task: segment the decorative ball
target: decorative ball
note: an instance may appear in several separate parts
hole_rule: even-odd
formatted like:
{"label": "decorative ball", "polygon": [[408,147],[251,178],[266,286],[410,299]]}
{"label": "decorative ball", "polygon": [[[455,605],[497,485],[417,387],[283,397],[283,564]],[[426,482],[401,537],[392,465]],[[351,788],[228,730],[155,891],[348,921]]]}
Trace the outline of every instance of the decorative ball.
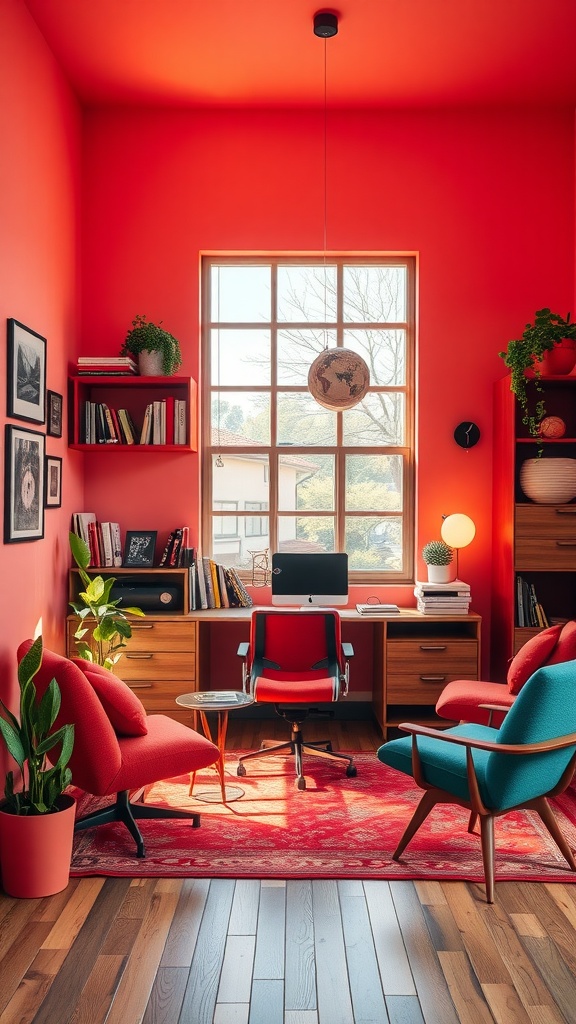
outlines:
{"label": "decorative ball", "polygon": [[308,376],[308,387],[315,400],[323,407],[332,411],[338,411],[350,409],[360,402],[367,392],[370,382],[369,369],[362,357],[355,352],[344,348],[324,349],[311,365]]}
{"label": "decorative ball", "polygon": [[548,416],[543,418],[539,426],[539,432],[542,437],[553,438],[559,438],[565,435],[566,429],[566,424],[559,416]]}

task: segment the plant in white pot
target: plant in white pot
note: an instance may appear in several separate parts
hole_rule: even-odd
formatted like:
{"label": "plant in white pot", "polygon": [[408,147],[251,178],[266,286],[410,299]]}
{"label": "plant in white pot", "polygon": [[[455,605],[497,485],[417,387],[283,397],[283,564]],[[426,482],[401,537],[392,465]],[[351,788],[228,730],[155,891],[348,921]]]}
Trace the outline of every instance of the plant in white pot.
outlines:
{"label": "plant in white pot", "polygon": [[[57,681],[53,678],[40,699],[33,680],[42,663],[42,638],[38,636],[18,666],[18,679],[20,690],[20,707],[19,718],[12,714],[1,700],[0,732],[9,753],[19,767],[21,775],[21,788],[15,788],[14,771],[6,771],[4,801],[0,807],[0,859],[3,889],[12,896],[30,898],[43,897],[60,891],[68,885],[75,815],[75,800],[64,792],[72,780],[68,762],[72,754],[74,739],[74,725],[67,724],[51,732],[60,708],[61,696]],[[50,763],[47,755],[53,751],[54,763]]]}
{"label": "plant in white pot", "polygon": [[450,582],[452,578],[452,572],[451,565],[453,558],[453,549],[442,540],[437,540],[426,543],[422,550],[422,556],[427,566],[428,576],[429,583],[443,583]]}
{"label": "plant in white pot", "polygon": [[132,322],[132,327],[128,332],[120,352],[121,356],[132,355],[138,360],[140,375],[164,375],[169,376],[174,374],[179,368],[182,362],[181,350],[178,340],[162,327],[147,320],[146,316],[137,315]]}

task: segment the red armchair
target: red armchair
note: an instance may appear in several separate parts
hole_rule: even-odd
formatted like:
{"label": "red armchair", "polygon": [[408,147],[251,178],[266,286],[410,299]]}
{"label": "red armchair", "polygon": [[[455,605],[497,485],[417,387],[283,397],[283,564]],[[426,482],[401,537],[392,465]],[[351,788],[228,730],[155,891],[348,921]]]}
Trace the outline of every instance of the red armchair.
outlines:
{"label": "red armchair", "polygon": [[237,774],[243,777],[246,773],[244,761],[272,754],[294,754],[298,789],[306,789],[302,760],[303,753],[347,763],[346,776],[356,776],[357,772],[351,756],[333,751],[329,740],[304,742],[301,725],[310,712],[318,711],[317,706],[337,701],[341,693],[346,696],[348,689],[348,658],[354,654],[351,644],[340,642],[340,617],[335,610],[309,610],[271,611],[259,609],[252,613],[250,642],[241,644],[237,652],[244,660],[243,675],[244,689],[249,691],[257,703],[273,703],[277,714],[291,724],[291,739],[282,743],[263,742],[260,749],[240,757]]}
{"label": "red armchair", "polygon": [[[102,796],[115,796],[115,803],[76,821],[76,831],[114,821],[123,821],[136,842],[138,858],[145,856],[144,841],[135,819],[170,818],[191,818],[193,828],[200,825],[199,813],[147,805],[138,799],[130,800],[130,791],[141,791],[144,786],[159,780],[201,769],[217,761],[220,753],[215,745],[194,731],[164,715],[146,715],[140,701],[124,682],[107,670],[80,659],[68,659],[44,648],[42,666],[34,679],[38,694],[42,694],[53,677],[61,690],[61,707],[55,724],[73,723],[75,728],[74,750],[70,762],[73,784],[91,794]],[[33,641],[27,640],[18,648],[18,661],[24,656]]]}
{"label": "red armchair", "polygon": [[436,711],[439,716],[450,720],[489,725],[498,728],[502,723],[506,713],[490,709],[495,705],[509,710],[527,679],[540,667],[576,659],[576,621],[571,620],[563,624],[556,624],[541,631],[524,644],[511,661],[508,671],[506,683],[464,680],[455,680],[446,685],[436,705]]}

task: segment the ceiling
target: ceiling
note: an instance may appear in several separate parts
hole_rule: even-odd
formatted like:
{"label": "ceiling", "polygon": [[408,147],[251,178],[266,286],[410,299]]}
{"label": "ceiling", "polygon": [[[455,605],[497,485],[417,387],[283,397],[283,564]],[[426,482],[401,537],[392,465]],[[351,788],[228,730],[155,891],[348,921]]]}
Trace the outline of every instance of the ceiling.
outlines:
{"label": "ceiling", "polygon": [[[324,50],[326,54],[326,90],[330,107],[405,107],[576,104],[576,0],[342,0],[338,7],[324,7],[313,0],[47,0],[19,0],[27,6],[81,101],[87,104],[135,104],[183,106],[306,107],[324,104]],[[339,13],[339,34],[326,42],[313,34],[313,13],[326,9]]]}

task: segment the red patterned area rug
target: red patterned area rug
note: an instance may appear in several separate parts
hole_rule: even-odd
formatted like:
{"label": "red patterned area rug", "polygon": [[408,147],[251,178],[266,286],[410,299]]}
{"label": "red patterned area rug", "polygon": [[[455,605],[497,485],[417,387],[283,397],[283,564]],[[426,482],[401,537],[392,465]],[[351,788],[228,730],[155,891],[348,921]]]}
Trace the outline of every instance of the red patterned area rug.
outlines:
{"label": "red patterned area rug", "polygon": [[[146,847],[146,859],[136,859],[133,841],[123,825],[111,824],[80,832],[75,837],[71,874],[76,877],[94,875],[147,877],[330,878],[460,880],[483,881],[479,834],[467,834],[467,812],[460,807],[437,806],[408,846],[399,864],[390,858],[421,794],[407,777],[381,764],[373,753],[355,753],[358,777],[347,778],[342,768],[324,760],[306,759],[307,791],[296,790],[291,761],[270,756],[248,765],[246,778],[236,776],[237,755],[227,754],[227,785],[243,788],[245,795],[225,807],[219,802],[204,802],[189,796],[187,775],[148,787],[146,801],[201,812],[201,827],[194,830],[186,820],[142,821],[141,825]],[[496,823],[496,878],[502,880],[576,881],[537,815],[522,811],[499,818]],[[552,803],[571,848],[576,848],[576,792],[569,790]],[[210,769],[197,775],[195,793],[216,789],[217,775]],[[103,803],[83,794],[79,802],[79,814],[87,813]]]}

